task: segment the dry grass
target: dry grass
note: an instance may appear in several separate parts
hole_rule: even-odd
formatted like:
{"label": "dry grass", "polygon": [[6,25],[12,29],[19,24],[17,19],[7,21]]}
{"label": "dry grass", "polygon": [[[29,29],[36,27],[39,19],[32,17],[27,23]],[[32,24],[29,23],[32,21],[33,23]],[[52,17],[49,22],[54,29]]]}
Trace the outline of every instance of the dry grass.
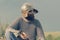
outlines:
{"label": "dry grass", "polygon": [[51,34],[52,36],[56,38],[56,37],[60,36],[60,32],[45,32],[44,35],[45,33],[45,37],[46,37]]}

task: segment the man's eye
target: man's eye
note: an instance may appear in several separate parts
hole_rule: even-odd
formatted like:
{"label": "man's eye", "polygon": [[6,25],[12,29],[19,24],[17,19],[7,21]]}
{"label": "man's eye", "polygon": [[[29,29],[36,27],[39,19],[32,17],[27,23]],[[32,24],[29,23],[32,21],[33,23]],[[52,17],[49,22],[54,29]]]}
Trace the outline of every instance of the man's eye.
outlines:
{"label": "man's eye", "polygon": [[32,12],[32,10],[28,11],[31,12]]}

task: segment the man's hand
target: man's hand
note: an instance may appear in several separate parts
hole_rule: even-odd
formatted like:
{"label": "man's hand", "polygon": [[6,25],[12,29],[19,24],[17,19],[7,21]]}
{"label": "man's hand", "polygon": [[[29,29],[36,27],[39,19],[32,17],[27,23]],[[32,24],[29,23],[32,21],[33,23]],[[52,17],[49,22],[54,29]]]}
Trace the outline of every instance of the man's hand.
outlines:
{"label": "man's hand", "polygon": [[27,39],[28,37],[26,33],[22,32],[20,35],[21,38],[23,39]]}

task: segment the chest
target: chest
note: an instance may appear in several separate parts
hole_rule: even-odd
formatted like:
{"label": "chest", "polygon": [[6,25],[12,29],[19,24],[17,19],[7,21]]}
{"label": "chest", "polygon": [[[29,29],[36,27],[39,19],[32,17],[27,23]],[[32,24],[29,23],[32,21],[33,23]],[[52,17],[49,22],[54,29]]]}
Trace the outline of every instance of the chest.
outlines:
{"label": "chest", "polygon": [[28,31],[31,32],[29,31],[34,31],[36,26],[32,23],[30,23],[22,22],[20,25],[20,29],[24,31]]}

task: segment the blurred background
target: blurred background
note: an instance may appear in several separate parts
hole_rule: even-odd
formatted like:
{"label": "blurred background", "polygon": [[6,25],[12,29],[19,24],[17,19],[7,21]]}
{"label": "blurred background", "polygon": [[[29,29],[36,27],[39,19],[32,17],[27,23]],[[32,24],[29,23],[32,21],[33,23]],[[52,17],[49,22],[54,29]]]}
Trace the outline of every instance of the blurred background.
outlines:
{"label": "blurred background", "polygon": [[60,0],[0,0],[0,38],[3,38],[4,37],[5,39],[4,35],[6,27],[10,24],[17,18],[21,16],[21,10],[20,9],[22,5],[23,4],[27,2],[31,3],[37,10],[38,8],[39,13],[35,15],[38,20],[39,20],[41,24],[46,37],[46,40],[59,40],[60,38]]}

